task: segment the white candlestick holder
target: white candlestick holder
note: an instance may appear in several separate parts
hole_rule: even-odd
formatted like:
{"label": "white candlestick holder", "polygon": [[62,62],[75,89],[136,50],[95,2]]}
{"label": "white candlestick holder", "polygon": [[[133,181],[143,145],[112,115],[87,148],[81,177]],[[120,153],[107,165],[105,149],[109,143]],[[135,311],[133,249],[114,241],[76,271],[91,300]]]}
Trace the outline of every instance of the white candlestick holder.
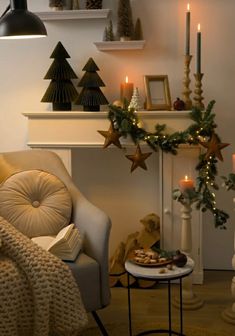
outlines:
{"label": "white candlestick holder", "polygon": [[[224,321],[228,323],[233,324],[235,325],[235,276],[233,276],[231,284],[231,290],[232,298],[234,301],[231,307],[226,308],[222,313],[222,317]],[[232,266],[235,272],[235,227],[234,229],[234,253],[232,259]],[[235,197],[233,200],[234,204],[235,202]]]}
{"label": "white candlestick holder", "polygon": [[[192,245],[192,236],[191,221],[192,203],[188,202],[184,202],[186,203],[182,203],[181,214],[182,223],[181,228],[181,251],[188,256],[191,257]],[[182,288],[183,310],[195,310],[200,308],[203,306],[203,302],[193,291],[193,279],[192,274],[182,280]],[[174,306],[178,308],[181,306],[179,300],[176,296],[173,301]]]}

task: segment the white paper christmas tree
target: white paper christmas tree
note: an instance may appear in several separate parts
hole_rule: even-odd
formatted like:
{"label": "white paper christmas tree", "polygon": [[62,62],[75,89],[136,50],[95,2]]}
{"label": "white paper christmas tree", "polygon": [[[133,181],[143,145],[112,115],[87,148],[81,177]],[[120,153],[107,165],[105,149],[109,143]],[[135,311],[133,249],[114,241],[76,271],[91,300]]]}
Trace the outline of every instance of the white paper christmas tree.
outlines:
{"label": "white paper christmas tree", "polygon": [[131,109],[131,108],[135,110],[136,111],[137,111],[143,108],[142,103],[138,88],[136,87],[133,92],[132,98],[130,103],[129,105],[129,109]]}

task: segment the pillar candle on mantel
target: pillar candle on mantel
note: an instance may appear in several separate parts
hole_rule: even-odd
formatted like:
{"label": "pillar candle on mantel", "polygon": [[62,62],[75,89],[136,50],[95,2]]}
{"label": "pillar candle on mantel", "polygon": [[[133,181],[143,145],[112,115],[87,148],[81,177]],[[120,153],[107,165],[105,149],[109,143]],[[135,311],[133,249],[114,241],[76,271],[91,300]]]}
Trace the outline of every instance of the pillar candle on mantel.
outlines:
{"label": "pillar candle on mantel", "polygon": [[180,191],[183,193],[188,190],[193,190],[194,188],[194,182],[191,178],[190,180],[186,174],[185,178],[180,180],[179,183]]}
{"label": "pillar candle on mantel", "polygon": [[186,55],[190,55],[190,5],[188,2],[187,6],[186,19],[186,38],[185,53]]}
{"label": "pillar candle on mantel", "polygon": [[235,175],[235,154],[232,155],[233,165],[233,172]]}
{"label": "pillar candle on mantel", "polygon": [[197,37],[197,50],[196,65],[197,63],[196,69],[196,73],[199,74],[201,73],[201,27],[199,22],[198,26]]}
{"label": "pillar candle on mantel", "polygon": [[120,92],[120,98],[121,102],[124,102],[124,99],[126,99],[128,104],[129,104],[132,98],[134,86],[133,83],[130,83],[127,75],[124,83],[121,83]]}

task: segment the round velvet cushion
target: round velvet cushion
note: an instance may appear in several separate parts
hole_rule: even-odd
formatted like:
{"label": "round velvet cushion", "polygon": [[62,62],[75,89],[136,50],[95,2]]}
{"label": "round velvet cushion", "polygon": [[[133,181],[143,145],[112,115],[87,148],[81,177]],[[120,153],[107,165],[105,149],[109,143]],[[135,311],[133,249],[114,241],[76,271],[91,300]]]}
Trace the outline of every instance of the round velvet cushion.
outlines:
{"label": "round velvet cushion", "polygon": [[0,215],[13,225],[26,236],[31,237],[51,235],[55,235],[64,227],[69,224],[71,215],[72,205],[72,201],[69,193],[66,187],[59,178],[44,171],[36,170],[30,170],[17,173],[11,176],[0,185]]}

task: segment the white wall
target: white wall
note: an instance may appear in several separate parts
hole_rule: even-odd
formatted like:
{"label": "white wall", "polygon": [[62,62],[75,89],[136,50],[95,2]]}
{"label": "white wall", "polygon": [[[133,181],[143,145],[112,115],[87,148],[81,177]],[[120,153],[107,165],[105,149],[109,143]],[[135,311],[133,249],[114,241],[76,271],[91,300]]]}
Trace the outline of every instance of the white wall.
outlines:
{"label": "white wall", "polygon": [[[92,41],[101,41],[105,24],[103,20],[91,21],[91,20],[47,22],[48,38],[39,40],[0,41],[0,102],[0,151],[10,151],[26,148],[27,138],[27,121],[21,112],[28,110],[45,110],[51,108],[49,104],[39,103],[49,83],[42,79],[51,64],[50,54],[59,40],[63,43],[71,57],[70,63],[81,79],[82,68],[89,57],[93,57],[100,69],[100,75],[106,85],[104,92],[110,102],[119,97],[119,86],[126,74],[139,87],[140,93],[144,96],[143,76],[149,74],[167,74],[169,77],[172,100],[181,95],[182,87],[185,32],[185,11],[188,0],[132,0],[133,16],[141,18],[144,34],[147,41],[144,51],[124,51],[101,53],[95,47]],[[235,150],[234,142],[235,102],[234,98],[235,82],[235,2],[231,0],[191,0],[192,18],[192,26],[191,51],[194,57],[192,63],[192,74],[195,69],[195,49],[196,25],[200,21],[202,29],[202,70],[204,74],[203,86],[206,103],[213,99],[217,100],[215,110],[219,127],[218,131],[224,141],[232,144],[223,151],[224,163],[220,165],[219,175],[227,174],[232,170],[231,155]],[[83,192],[97,204],[103,207],[113,218],[114,225],[111,238],[113,250],[120,239],[124,239],[127,233],[126,223],[129,223],[131,232],[140,228],[139,219],[149,212],[158,210],[156,187],[158,183],[155,178],[154,170],[157,166],[157,158],[151,158],[148,162],[149,171],[145,172],[140,170],[131,175],[129,173],[129,162],[116,150],[94,153],[99,158],[100,164],[93,168],[87,153],[81,150],[76,169],[82,174],[75,177],[82,186]],[[204,246],[211,247],[206,249],[205,260],[206,264],[215,257],[222,260],[222,267],[229,267],[232,254],[232,219],[228,224],[228,233],[223,233],[219,230],[215,230],[209,216],[204,227]],[[232,211],[232,194],[221,191],[219,195],[219,206],[229,211],[234,222],[234,215]],[[48,10],[48,0],[28,0],[29,10]],[[117,0],[103,0],[104,6],[112,9],[115,15],[117,7]],[[9,1],[0,1],[0,11],[2,12]],[[119,191],[114,196],[114,190],[119,186]],[[225,250],[225,258],[220,257]],[[119,210],[113,206],[118,204]],[[210,240],[211,235],[216,238]],[[99,190],[95,189],[98,184]]]}

